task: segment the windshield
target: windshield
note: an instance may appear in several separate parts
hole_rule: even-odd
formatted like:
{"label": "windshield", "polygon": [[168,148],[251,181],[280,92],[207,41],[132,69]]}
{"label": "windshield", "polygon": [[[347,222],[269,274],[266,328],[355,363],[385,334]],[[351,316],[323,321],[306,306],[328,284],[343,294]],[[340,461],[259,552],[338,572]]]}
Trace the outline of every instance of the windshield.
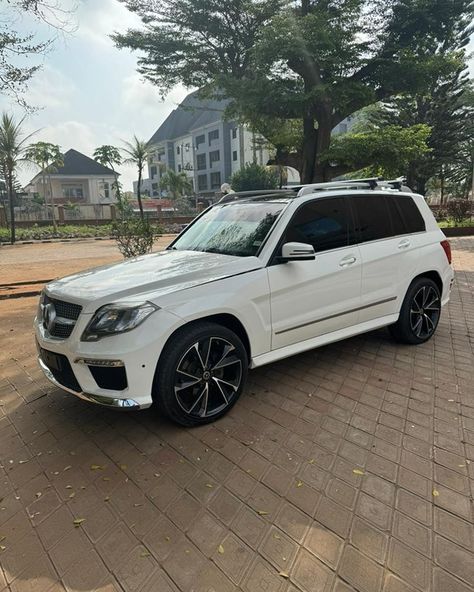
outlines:
{"label": "windshield", "polygon": [[278,216],[286,204],[281,202],[268,202],[250,203],[226,204],[214,206],[200,218],[175,242],[171,248],[177,250],[190,250],[217,253],[244,257],[256,255]]}

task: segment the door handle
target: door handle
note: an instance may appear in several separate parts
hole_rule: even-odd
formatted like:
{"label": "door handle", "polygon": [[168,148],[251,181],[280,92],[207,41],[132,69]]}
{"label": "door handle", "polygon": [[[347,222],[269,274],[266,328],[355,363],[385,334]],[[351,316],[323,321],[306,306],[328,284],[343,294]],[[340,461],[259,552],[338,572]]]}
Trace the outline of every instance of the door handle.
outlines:
{"label": "door handle", "polygon": [[410,244],[410,240],[406,239],[399,241],[398,248],[400,249],[404,249],[409,247],[411,243]]}
{"label": "door handle", "polygon": [[357,259],[356,258],[356,257],[352,255],[342,259],[339,264],[340,267],[346,267],[351,265],[355,263]]}

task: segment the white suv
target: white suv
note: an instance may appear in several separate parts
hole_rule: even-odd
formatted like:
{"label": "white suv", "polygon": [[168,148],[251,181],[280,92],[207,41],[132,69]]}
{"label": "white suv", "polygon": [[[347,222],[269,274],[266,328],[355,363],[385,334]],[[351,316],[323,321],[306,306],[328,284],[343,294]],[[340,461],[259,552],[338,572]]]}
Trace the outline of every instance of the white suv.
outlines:
{"label": "white suv", "polygon": [[360,182],[305,187],[298,192],[280,191],[230,195],[202,213],[164,251],[76,274],[50,283],[43,291],[35,323],[40,365],[51,382],[87,400],[113,407],[146,408],[153,403],[172,420],[187,426],[215,420],[231,408],[242,392],[249,369],[387,325],[396,339],[413,345],[427,341],[437,328],[442,306],[448,302],[453,275],[449,245],[422,197],[387,185]]}

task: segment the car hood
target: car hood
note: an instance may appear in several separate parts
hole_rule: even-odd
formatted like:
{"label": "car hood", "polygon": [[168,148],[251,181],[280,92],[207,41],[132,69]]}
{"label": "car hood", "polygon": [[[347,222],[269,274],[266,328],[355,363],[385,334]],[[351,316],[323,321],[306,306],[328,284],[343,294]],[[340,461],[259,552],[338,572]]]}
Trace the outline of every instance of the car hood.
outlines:
{"label": "car hood", "polygon": [[120,263],[91,269],[53,281],[46,286],[47,293],[52,297],[80,304],[84,307],[84,312],[87,312],[87,305],[91,304],[94,311],[97,306],[123,299],[154,300],[163,295],[227,277],[255,270],[262,267],[262,262],[256,257],[240,257],[202,252],[168,250],[128,260]]}

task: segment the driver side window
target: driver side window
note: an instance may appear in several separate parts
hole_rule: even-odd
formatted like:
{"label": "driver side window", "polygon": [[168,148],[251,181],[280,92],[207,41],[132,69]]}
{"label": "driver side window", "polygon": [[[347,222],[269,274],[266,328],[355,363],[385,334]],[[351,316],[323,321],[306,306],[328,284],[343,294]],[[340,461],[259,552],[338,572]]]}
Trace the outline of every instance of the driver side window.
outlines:
{"label": "driver side window", "polygon": [[303,205],[296,213],[286,230],[284,242],[298,242],[311,244],[316,252],[320,252],[348,246],[349,224],[349,216],[346,199],[342,198],[321,198]]}

